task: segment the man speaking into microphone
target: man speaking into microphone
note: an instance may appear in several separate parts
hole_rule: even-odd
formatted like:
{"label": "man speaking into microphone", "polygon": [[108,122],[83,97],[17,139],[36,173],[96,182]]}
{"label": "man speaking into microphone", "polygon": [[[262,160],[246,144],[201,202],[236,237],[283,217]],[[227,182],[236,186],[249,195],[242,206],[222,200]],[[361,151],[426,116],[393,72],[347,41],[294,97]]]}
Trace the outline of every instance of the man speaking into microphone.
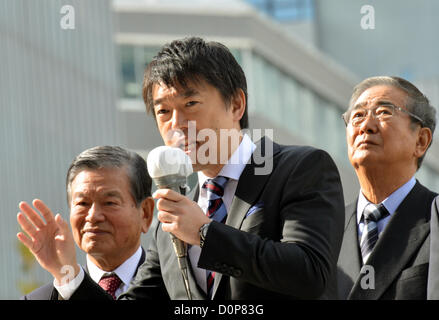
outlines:
{"label": "man speaking into microphone", "polygon": [[[336,265],[341,243],[344,220],[344,200],[338,170],[329,155],[324,151],[305,146],[280,146],[266,137],[254,143],[242,130],[248,127],[246,78],[241,68],[228,49],[218,42],[206,42],[200,38],[190,37],[165,45],[144,71],[143,96],[147,111],[153,114],[165,145],[180,148],[188,155],[198,176],[198,184],[192,198],[170,189],[159,189],[153,195],[157,202],[159,224],[155,230],[145,260],[127,292],[118,298],[125,299],[189,299],[169,233],[186,243],[188,248],[188,282],[192,299],[303,299],[336,298]],[[102,297],[102,291],[86,274],[83,281],[73,280],[71,298]]]}
{"label": "man speaking into microphone", "polygon": [[[241,68],[227,48],[218,42],[206,42],[199,38],[187,38],[165,45],[145,70],[143,95],[147,110],[155,117],[159,131],[166,145],[182,148],[192,160],[194,170],[199,174],[195,198],[191,199],[171,189],[159,189],[153,195],[157,202],[159,224],[156,229],[146,262],[141,267],[134,282],[123,297],[129,299],[152,298],[164,292],[172,299],[188,299],[168,232],[188,244],[189,280],[193,299],[312,299],[322,297],[335,298],[335,268],[342,239],[344,206],[342,189],[337,168],[327,153],[310,147],[280,146],[265,137],[255,143],[241,130],[248,127],[246,78]],[[271,168],[266,172],[256,169]]]}

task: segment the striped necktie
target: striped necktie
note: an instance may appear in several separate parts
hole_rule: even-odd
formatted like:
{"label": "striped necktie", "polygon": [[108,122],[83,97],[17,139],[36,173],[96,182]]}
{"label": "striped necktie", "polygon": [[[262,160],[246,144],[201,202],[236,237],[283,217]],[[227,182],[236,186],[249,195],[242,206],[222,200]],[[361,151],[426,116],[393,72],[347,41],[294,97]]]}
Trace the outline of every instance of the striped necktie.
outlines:
{"label": "striped necktie", "polygon": [[[213,179],[207,179],[203,186],[207,192],[208,206],[207,210],[206,215],[213,220],[219,222],[224,223],[226,219],[227,215],[227,211],[224,203],[222,198],[224,194],[224,189],[228,179],[227,177],[219,176]],[[212,296],[212,292],[214,280],[215,272],[209,271],[211,270],[206,270],[207,288],[207,293],[210,299]]]}
{"label": "striped necktie", "polygon": [[363,264],[365,264],[375,245],[378,239],[378,233],[377,222],[382,219],[389,215],[389,213],[383,204],[376,205],[371,203],[369,203],[365,208],[363,212],[364,226],[360,243],[360,246],[363,260]]}

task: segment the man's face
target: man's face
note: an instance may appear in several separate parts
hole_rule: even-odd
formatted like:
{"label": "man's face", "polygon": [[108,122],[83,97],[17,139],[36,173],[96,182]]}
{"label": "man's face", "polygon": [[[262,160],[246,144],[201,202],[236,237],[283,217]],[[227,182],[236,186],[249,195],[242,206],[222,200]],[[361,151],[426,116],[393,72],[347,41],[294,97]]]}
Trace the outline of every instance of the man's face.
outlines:
{"label": "man's face", "polygon": [[118,259],[122,262],[134,253],[140,244],[140,232],[147,232],[152,212],[144,211],[141,204],[138,209],[131,193],[129,180],[125,168],[103,168],[95,170],[84,170],[78,173],[71,185],[70,214],[70,221],[75,241],[81,249],[94,258],[114,261]]}
{"label": "man's face", "polygon": [[180,86],[174,87],[168,87],[163,84],[157,84],[153,86],[152,95],[155,115],[159,131],[166,145],[182,148],[192,160],[195,171],[202,170],[213,163],[206,164],[206,159],[213,159],[214,165],[219,163],[224,155],[230,156],[230,140],[227,144],[220,136],[220,132],[226,130],[240,131],[239,121],[243,113],[234,107],[234,98],[228,105],[224,100],[217,89],[205,81],[189,82],[186,88]]}
{"label": "man's face", "polygon": [[[368,115],[364,121],[357,127],[348,124],[346,129],[349,160],[355,169],[369,166],[384,165],[390,170],[398,168],[405,169],[403,168],[411,169],[416,168],[416,161],[415,152],[419,128],[413,129],[411,126],[411,121],[410,116],[400,111],[396,111],[389,121],[380,121]],[[373,108],[385,102],[389,102],[395,106],[406,109],[407,94],[400,89],[389,86],[379,85],[370,88],[364,91],[356,101],[354,106],[360,106],[367,109]]]}

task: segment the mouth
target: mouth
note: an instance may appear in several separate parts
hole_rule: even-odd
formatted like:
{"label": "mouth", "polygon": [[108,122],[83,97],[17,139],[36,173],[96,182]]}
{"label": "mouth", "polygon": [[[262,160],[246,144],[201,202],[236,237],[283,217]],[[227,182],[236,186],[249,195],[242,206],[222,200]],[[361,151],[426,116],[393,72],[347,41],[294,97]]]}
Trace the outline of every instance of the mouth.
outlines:
{"label": "mouth", "polygon": [[185,153],[189,153],[196,149],[196,148],[198,144],[197,142],[193,142],[193,143],[188,144],[184,146],[183,151],[185,151]]}
{"label": "mouth", "polygon": [[367,140],[364,140],[360,141],[357,145],[357,147],[366,146],[376,145],[378,144],[370,140],[365,139]]}
{"label": "mouth", "polygon": [[109,232],[106,231],[101,229],[95,228],[90,228],[82,230],[82,234],[85,235],[94,236],[101,235],[109,233]]}
{"label": "mouth", "polygon": [[182,150],[187,154],[192,152],[197,148],[198,142],[197,142],[186,143],[183,141],[179,143],[174,146]]}

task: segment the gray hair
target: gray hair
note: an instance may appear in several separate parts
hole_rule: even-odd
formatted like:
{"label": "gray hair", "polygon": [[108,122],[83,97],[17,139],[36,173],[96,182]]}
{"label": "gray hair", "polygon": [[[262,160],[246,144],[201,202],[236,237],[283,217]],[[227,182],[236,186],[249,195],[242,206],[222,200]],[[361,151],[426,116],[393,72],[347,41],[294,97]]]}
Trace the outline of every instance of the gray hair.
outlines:
{"label": "gray hair", "polygon": [[127,175],[131,186],[131,193],[138,207],[142,201],[151,195],[151,185],[152,181],[148,173],[146,162],[141,156],[134,152],[126,150],[120,147],[114,146],[98,146],[86,150],[80,153],[72,162],[67,172],[66,181],[67,200],[70,207],[71,189],[71,185],[77,174],[84,170],[89,169],[94,170],[104,168],[126,168]]}
{"label": "gray hair", "polygon": [[[364,80],[357,85],[355,87],[349,103],[349,110],[354,108],[355,103],[363,92],[372,87],[382,85],[394,87],[402,90],[407,93],[408,97],[407,101],[406,110],[410,112],[422,119],[422,123],[412,117],[411,118],[412,123],[420,123],[422,127],[430,128],[433,136],[436,125],[436,110],[430,103],[428,98],[414,85],[408,81],[399,77],[389,76],[377,76],[375,77],[371,77]],[[419,169],[426,154],[425,152],[424,155],[418,159],[417,167]],[[432,140],[431,142],[428,148],[431,146]]]}

